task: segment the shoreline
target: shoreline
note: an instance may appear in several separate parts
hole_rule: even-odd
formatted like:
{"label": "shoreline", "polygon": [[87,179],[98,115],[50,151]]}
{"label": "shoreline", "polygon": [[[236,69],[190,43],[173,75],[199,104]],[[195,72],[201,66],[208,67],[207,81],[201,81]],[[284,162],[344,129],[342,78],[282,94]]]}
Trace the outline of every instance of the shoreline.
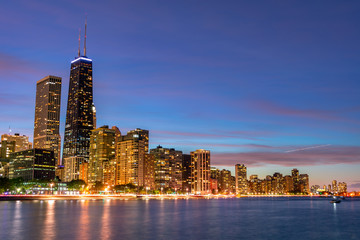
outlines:
{"label": "shoreline", "polygon": [[134,195],[136,194],[130,195],[131,194],[123,195],[104,195],[95,194],[91,195],[0,195],[0,201],[36,200],[102,200],[106,199],[123,200],[148,200],[152,199],[165,200],[195,199],[222,199],[245,198],[276,198],[280,197],[301,198],[305,197],[324,198],[328,198],[331,196],[306,195],[246,195],[242,196],[228,195]]}

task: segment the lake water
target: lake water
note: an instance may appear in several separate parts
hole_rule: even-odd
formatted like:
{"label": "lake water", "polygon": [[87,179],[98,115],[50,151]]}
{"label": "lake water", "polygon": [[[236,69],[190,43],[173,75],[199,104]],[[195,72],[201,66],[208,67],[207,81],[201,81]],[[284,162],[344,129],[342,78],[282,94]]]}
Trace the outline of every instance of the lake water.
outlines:
{"label": "lake water", "polygon": [[0,201],[0,240],[14,239],[18,240],[25,239],[143,239],[282,239],[360,239],[360,199],[348,199],[338,204],[330,204],[329,199],[313,198],[243,198],[239,199],[221,199],[163,200],[66,200],[28,201]]}

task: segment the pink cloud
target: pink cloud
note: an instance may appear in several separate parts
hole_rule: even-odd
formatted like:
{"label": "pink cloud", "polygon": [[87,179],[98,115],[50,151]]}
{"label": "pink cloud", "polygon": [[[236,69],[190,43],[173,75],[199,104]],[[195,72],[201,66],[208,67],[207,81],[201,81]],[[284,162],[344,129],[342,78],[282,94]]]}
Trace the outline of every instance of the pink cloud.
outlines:
{"label": "pink cloud", "polygon": [[[264,166],[268,164],[271,164],[289,167],[296,166],[308,166],[323,165],[346,164],[360,164],[360,147],[356,146],[334,146],[330,145],[322,148],[312,148],[305,150],[295,151],[289,152],[285,151],[279,152],[249,152],[227,153],[212,153],[212,165],[233,166],[238,163],[242,163],[249,166]],[[285,147],[289,149],[291,147]]]}

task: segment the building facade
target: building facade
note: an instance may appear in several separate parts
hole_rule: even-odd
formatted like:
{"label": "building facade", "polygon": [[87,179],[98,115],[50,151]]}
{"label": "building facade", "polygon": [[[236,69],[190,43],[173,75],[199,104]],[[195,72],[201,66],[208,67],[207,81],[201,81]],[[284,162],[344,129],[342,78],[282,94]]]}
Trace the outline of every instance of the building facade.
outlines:
{"label": "building facade", "polygon": [[162,189],[171,189],[177,191],[182,189],[182,152],[174,149],[164,148],[160,146],[156,148],[150,150],[150,154],[154,157],[154,175],[155,189],[161,190]]}
{"label": "building facade", "polygon": [[37,82],[36,93],[35,113],[34,130],[34,148],[48,149],[54,151],[54,155],[57,163],[57,165],[61,165],[60,158],[60,150],[61,140],[59,132],[60,115],[61,93],[61,88],[62,80],[60,77],[52,76],[47,76]]}
{"label": "building facade", "polygon": [[116,185],[120,185],[127,184],[131,183],[137,186],[144,186],[145,182],[145,175],[144,177],[146,155],[149,150],[149,130],[136,129],[128,132],[127,135],[121,136],[119,140],[116,145]]}
{"label": "building facade", "polygon": [[85,27],[84,56],[81,56],[79,45],[78,57],[71,62],[70,78],[67,107],[63,152],[63,158],[74,157],[83,157],[85,162],[89,161],[90,138],[91,132],[94,128],[93,87],[92,60],[86,56],[86,24]]}
{"label": "building facade", "polygon": [[191,193],[198,194],[207,194],[211,193],[210,184],[210,151],[201,149],[191,152],[191,180],[192,178],[191,185]]}
{"label": "building facade", "polygon": [[115,158],[115,130],[111,129],[107,126],[103,126],[93,130],[90,139],[90,154],[88,168],[88,183],[91,185],[95,184],[95,182],[101,182],[107,185],[115,185],[115,169],[116,165]]}
{"label": "building facade", "polygon": [[55,167],[56,163],[53,151],[49,150],[41,149],[31,149],[12,153],[10,157],[9,176],[10,179],[22,177],[25,181],[38,180],[53,180],[55,177]]}
{"label": "building facade", "polygon": [[241,164],[236,164],[235,167],[235,182],[236,194],[247,194],[248,189],[247,184],[248,183],[247,178],[247,169],[245,165]]}

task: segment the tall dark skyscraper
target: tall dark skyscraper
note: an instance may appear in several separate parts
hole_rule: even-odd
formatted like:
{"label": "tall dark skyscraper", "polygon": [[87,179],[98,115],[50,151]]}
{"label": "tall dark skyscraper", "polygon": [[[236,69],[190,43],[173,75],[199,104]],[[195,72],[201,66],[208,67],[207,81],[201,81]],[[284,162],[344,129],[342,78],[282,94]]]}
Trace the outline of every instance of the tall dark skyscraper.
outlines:
{"label": "tall dark skyscraper", "polygon": [[84,55],[81,57],[80,48],[80,35],[79,38],[79,46],[78,57],[71,62],[70,80],[69,87],[67,109],[66,121],[64,138],[63,159],[64,160],[69,157],[81,157],[87,162],[89,158],[89,151],[91,130],[94,128],[93,115],[93,90],[92,67],[92,60],[86,56],[86,23],[85,26]]}

